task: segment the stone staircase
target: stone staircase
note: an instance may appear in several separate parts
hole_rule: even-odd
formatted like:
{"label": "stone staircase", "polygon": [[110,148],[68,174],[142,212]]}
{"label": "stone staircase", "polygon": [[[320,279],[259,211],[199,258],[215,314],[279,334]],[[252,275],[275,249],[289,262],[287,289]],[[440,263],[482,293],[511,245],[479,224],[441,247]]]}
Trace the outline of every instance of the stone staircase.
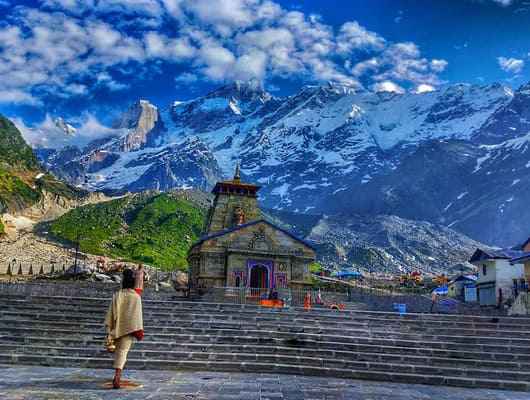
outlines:
{"label": "stone staircase", "polygon": [[[126,369],[155,369],[282,373],[399,382],[530,391],[530,318],[465,316],[459,315],[410,314],[402,316],[395,313],[359,310],[339,312],[321,309],[308,312],[298,308],[280,311],[260,308],[255,306],[182,301],[144,301],[145,340],[132,347]],[[112,368],[111,355],[105,352],[103,345],[105,334],[102,322],[110,299],[49,296],[28,297],[0,294],[0,364],[14,364],[96,368]]]}

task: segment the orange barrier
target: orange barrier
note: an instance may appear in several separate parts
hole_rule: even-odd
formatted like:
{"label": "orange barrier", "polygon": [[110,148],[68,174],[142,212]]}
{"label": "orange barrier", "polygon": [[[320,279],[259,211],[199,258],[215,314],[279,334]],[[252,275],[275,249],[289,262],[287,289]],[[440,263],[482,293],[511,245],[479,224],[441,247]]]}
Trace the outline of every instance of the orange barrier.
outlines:
{"label": "orange barrier", "polygon": [[279,308],[283,308],[284,306],[284,302],[281,300],[260,300],[260,305],[264,307]]}

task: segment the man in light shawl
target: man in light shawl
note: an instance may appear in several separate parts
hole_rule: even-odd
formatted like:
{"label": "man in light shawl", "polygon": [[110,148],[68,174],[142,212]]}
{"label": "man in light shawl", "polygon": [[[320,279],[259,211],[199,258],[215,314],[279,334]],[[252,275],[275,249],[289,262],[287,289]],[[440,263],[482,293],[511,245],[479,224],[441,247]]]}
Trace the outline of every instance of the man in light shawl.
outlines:
{"label": "man in light shawl", "polygon": [[113,387],[119,390],[120,384],[121,374],[125,364],[129,350],[135,340],[142,340],[144,335],[143,326],[142,304],[141,298],[135,290],[135,279],[134,272],[130,269],[123,270],[122,289],[114,294],[105,319],[105,323],[108,336],[115,341],[116,345],[114,361],[115,375],[113,381]]}

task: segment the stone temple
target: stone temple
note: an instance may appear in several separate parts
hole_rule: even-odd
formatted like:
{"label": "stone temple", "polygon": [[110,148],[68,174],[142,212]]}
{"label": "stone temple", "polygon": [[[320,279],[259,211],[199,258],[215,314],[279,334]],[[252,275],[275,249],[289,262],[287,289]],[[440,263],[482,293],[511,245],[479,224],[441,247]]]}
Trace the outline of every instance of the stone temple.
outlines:
{"label": "stone temple", "polygon": [[218,182],[212,192],[216,196],[209,211],[204,235],[189,250],[188,256],[190,284],[192,288],[231,287],[266,288],[295,288],[307,285],[310,278],[309,265],[315,261],[315,250],[311,245],[287,231],[263,219],[258,204],[257,193],[260,187],[256,185],[241,182],[239,166],[237,166],[233,180]]}

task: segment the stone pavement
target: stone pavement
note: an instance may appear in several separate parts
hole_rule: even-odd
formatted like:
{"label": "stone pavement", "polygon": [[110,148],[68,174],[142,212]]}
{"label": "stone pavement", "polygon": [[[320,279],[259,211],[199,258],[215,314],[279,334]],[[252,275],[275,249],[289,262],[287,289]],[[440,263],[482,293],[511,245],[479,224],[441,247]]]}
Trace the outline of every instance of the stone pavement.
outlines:
{"label": "stone pavement", "polygon": [[90,400],[119,399],[142,400],[146,399],[166,400],[305,400],[428,400],[530,400],[530,394],[523,392],[500,391],[485,389],[472,389],[406,384],[400,384],[286,375],[195,372],[152,371],[148,370],[125,371],[124,378],[142,384],[141,388],[133,390],[114,390],[104,389],[103,385],[112,378],[113,370],[93,370],[77,368],[61,368],[0,365],[0,400]]}

